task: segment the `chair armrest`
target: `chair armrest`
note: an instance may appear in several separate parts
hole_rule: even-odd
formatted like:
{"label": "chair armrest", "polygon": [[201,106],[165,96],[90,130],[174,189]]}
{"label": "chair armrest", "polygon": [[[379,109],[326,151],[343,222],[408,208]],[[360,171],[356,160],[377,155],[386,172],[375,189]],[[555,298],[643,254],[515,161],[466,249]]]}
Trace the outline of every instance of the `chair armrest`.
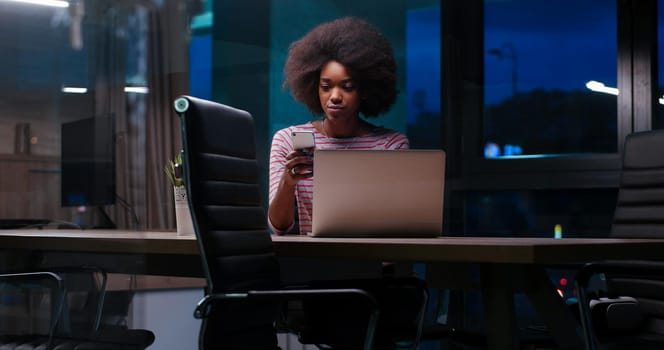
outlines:
{"label": "chair armrest", "polygon": [[88,349],[92,350],[121,348],[130,347],[133,349],[144,349],[154,343],[155,337],[154,333],[148,330],[138,329],[112,328],[97,330],[91,337],[75,348],[78,350],[84,350]]}
{"label": "chair armrest", "polygon": [[377,300],[370,294],[362,289],[348,288],[341,288],[337,289],[294,289],[272,290],[253,290],[244,292],[208,294],[199,301],[194,312],[194,317],[199,319],[208,317],[211,303],[217,301],[229,301],[241,299],[264,299],[281,301],[294,300],[300,300],[330,296],[343,296],[354,295],[365,300],[369,307],[369,320],[366,333],[364,349],[372,349],[377,325],[380,312]]}
{"label": "chair armrest", "polygon": [[[577,292],[580,315],[587,350],[592,350],[596,349],[596,337],[594,333],[592,318],[592,312],[590,308],[590,299],[586,291],[592,276],[602,273],[627,274],[632,277],[652,277],[659,276],[660,278],[664,277],[664,262],[632,260],[633,261],[601,261],[591,262],[586,264],[580,268],[576,275],[575,282]],[[615,299],[616,302],[624,302],[620,299]]]}
{"label": "chair armrest", "polygon": [[587,263],[581,267],[576,276],[576,282],[578,286],[585,287],[587,286],[590,279],[594,275],[600,273],[626,273],[637,276],[651,276],[655,274],[664,274],[664,262],[654,261],[628,260],[630,261],[599,261]]}
{"label": "chair armrest", "polygon": [[[92,329],[93,330],[99,330],[101,322],[106,293],[108,276],[106,271],[99,266],[85,265],[83,266],[58,266],[48,267],[49,271],[64,275],[69,274],[76,273],[99,274],[100,278],[99,285],[99,299],[96,306],[94,323]],[[67,286],[66,275],[64,278],[65,287]]]}
{"label": "chair armrest", "polygon": [[199,319],[208,317],[209,306],[212,302],[225,300],[257,298],[261,299],[286,300],[298,300],[323,296],[346,295],[356,295],[362,298],[366,299],[373,315],[379,316],[379,309],[377,301],[372,295],[361,289],[347,288],[343,289],[294,289],[272,290],[254,290],[245,292],[208,294],[199,301],[194,312],[194,317]]}

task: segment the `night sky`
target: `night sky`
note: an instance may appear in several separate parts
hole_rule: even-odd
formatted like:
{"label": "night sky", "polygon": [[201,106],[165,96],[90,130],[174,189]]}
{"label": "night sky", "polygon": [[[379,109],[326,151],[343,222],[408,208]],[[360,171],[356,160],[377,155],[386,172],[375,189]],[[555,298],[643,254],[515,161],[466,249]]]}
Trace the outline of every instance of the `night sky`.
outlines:
{"label": "night sky", "polygon": [[[540,88],[545,90],[586,91],[585,83],[593,79],[613,88],[617,83],[617,24],[615,0],[571,0],[549,1],[517,0],[486,1],[485,15],[485,104],[496,104],[511,96],[513,88],[512,75],[513,63],[510,48],[514,49],[516,58],[517,90],[522,93]],[[419,89],[426,91],[426,111],[440,113],[440,77],[440,14],[438,8],[409,10],[407,21],[407,87],[409,98],[409,122],[413,122],[417,111],[414,105],[413,92]],[[502,50],[502,58],[488,52],[493,49]]]}
{"label": "night sky", "polygon": [[485,11],[485,103],[494,104],[510,96],[512,92],[512,64],[509,51],[501,58],[487,52],[505,45],[515,47],[517,62],[517,86],[519,92],[527,92],[536,88],[568,90],[586,90],[585,83],[590,80],[600,81],[608,86],[615,87],[617,71],[616,2],[603,0],[572,0],[550,1],[514,0],[510,1],[487,1]]}

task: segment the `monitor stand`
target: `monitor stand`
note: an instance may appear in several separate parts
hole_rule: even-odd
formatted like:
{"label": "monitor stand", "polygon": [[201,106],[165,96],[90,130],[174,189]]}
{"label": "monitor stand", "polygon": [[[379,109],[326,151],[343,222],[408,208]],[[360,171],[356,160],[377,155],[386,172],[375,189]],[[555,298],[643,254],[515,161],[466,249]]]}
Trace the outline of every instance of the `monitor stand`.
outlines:
{"label": "monitor stand", "polygon": [[96,223],[97,224],[92,227],[95,229],[116,229],[117,227],[116,225],[106,212],[103,206],[97,206],[96,205],[95,210],[98,214],[95,221]]}

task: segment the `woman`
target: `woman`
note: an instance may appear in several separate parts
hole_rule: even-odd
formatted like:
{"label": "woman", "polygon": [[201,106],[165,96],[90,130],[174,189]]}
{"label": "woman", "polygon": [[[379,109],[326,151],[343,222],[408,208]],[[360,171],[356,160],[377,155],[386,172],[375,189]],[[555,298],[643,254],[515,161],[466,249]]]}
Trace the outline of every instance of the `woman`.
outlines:
{"label": "woman", "polygon": [[289,89],[296,101],[303,103],[314,115],[323,115],[321,119],[290,127],[277,131],[274,136],[270,156],[270,182],[268,220],[273,233],[282,234],[294,231],[296,212],[299,219],[299,234],[311,233],[313,183],[312,177],[313,159],[310,153],[294,149],[291,137],[293,131],[309,131],[314,133],[316,149],[406,149],[410,146],[407,137],[401,133],[371,124],[360,117],[375,117],[388,111],[396,100],[396,65],[391,45],[387,39],[371,25],[360,19],[348,17],[319,25],[303,37],[291,45],[285,67],[284,87]]}

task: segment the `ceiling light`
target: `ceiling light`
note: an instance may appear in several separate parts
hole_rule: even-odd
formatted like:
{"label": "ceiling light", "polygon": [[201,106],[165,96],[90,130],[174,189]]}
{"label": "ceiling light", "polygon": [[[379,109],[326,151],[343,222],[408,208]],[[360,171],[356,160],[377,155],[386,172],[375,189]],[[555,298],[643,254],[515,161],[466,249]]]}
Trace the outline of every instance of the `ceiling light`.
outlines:
{"label": "ceiling light", "polygon": [[0,0],[0,1],[11,2],[17,2],[38,5],[54,7],[65,8],[69,7],[69,3],[68,1],[56,0]]}
{"label": "ceiling light", "polygon": [[83,94],[87,93],[87,88],[81,87],[62,87],[62,92],[65,93]]}
{"label": "ceiling light", "polygon": [[135,93],[146,94],[150,91],[149,90],[147,87],[143,86],[128,86],[124,88],[124,91],[128,93]]}

